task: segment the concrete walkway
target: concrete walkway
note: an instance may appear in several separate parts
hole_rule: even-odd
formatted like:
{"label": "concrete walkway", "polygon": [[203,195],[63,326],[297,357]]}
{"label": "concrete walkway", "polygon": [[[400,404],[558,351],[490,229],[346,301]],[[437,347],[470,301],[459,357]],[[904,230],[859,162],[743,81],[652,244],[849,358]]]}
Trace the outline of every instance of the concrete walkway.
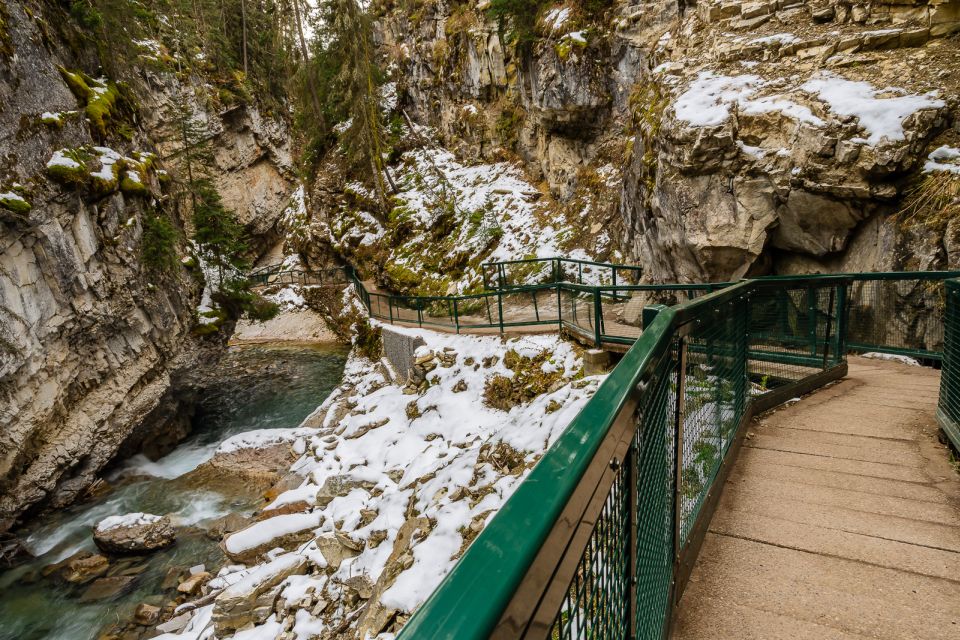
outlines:
{"label": "concrete walkway", "polygon": [[960,475],[950,466],[948,450],[938,442],[935,418],[940,375],[935,370],[851,357],[848,378],[793,405],[762,416],[752,426],[711,523],[674,626],[674,638],[842,639],[849,638],[919,639],[960,638]]}

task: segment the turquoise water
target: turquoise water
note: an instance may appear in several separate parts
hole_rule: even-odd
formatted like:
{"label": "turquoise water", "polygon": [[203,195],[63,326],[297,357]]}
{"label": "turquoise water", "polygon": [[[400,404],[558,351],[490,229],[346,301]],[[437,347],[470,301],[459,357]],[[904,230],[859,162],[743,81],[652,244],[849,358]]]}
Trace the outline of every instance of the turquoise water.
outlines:
{"label": "turquoise water", "polygon": [[[215,541],[203,534],[202,524],[231,512],[249,513],[254,506],[249,496],[225,495],[200,487],[187,488],[176,479],[209,458],[222,439],[250,430],[295,427],[320,404],[340,382],[347,352],[340,347],[278,346],[232,347],[219,367],[221,381],[205,395],[193,422],[195,432],[167,457],[153,463],[141,455],[121,463],[106,475],[114,489],[95,500],[50,514],[17,533],[37,557],[30,562],[0,574],[0,640],[93,640],[104,626],[128,618],[138,604],[147,601],[160,606],[172,596],[161,592],[160,584],[171,567],[189,567],[202,563],[215,572],[225,561]],[[173,547],[133,561],[113,564],[115,569],[142,570],[132,591],[115,599],[84,604],[77,602],[84,587],[71,587],[40,576],[40,569],[82,550],[96,551],[91,538],[92,527],[106,516],[138,511],[172,515],[179,528],[178,542]]]}

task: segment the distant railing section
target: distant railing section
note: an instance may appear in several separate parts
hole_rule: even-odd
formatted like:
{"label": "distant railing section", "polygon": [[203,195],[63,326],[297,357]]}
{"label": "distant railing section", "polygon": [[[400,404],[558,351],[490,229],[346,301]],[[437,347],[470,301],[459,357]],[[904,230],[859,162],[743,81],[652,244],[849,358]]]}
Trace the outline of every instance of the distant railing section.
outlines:
{"label": "distant railing section", "polygon": [[481,266],[485,290],[500,289],[551,283],[567,283],[583,285],[608,286],[616,288],[618,284],[623,285],[639,284],[642,274],[642,268],[638,266],[624,265],[569,258],[555,257],[553,258],[536,258],[486,263]]}
{"label": "distant railing section", "polygon": [[[668,637],[671,617],[691,571],[725,479],[751,416],[845,375],[847,351],[881,351],[943,361],[943,378],[938,419],[954,443],[960,446],[960,272],[923,272],[765,277],[729,284],[639,284],[640,269],[558,258],[484,264],[485,292],[456,296],[403,296],[370,291],[352,268],[342,270],[373,319],[462,332],[551,325],[595,346],[632,345],[618,366],[475,541],[440,586],[401,631],[400,640],[505,638],[613,640]],[[283,271],[250,275],[276,283]]]}
{"label": "distant railing section", "polygon": [[271,267],[249,273],[247,279],[253,287],[279,286],[295,284],[305,286],[337,286],[350,284],[352,281],[347,269],[343,268],[332,268],[320,270],[292,269],[282,269]]}

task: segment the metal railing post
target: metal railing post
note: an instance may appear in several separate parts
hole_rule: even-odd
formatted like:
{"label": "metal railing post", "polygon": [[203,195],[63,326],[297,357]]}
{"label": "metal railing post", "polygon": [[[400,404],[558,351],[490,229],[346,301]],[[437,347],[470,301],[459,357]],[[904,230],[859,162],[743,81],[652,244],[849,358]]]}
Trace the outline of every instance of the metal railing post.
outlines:
{"label": "metal railing post", "polygon": [[826,370],[829,366],[831,347],[831,331],[834,319],[836,291],[836,287],[831,285],[830,290],[826,327],[825,329],[824,352],[822,369]]}
{"label": "metal railing post", "polygon": [[393,314],[392,303],[392,299],[389,295],[387,298],[388,305],[389,319],[390,324],[394,324]]}
{"label": "metal railing post", "polygon": [[599,287],[594,287],[594,324],[596,348],[600,349],[602,342],[602,331],[601,327],[602,319],[602,307]]}
{"label": "metal railing post", "polygon": [[846,351],[848,324],[849,307],[848,302],[848,290],[852,283],[848,281],[839,286],[837,308],[837,319],[836,338],[835,357],[839,363],[843,358]]}
{"label": "metal railing post", "polygon": [[418,299],[417,302],[418,325],[421,329],[423,325],[423,305],[422,300]]}
{"label": "metal railing post", "polygon": [[460,327],[458,309],[458,299],[454,298],[453,302],[454,316],[455,325],[456,329],[456,333],[459,334],[460,332]]}
{"label": "metal railing post", "polygon": [[502,290],[500,290],[497,295],[498,301],[499,328],[500,334],[504,333],[503,310]]}

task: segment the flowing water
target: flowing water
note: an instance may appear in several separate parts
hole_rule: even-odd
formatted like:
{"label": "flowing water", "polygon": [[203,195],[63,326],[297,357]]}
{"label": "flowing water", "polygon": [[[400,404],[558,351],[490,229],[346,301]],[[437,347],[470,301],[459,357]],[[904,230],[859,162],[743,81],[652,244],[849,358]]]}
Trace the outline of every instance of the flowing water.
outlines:
{"label": "flowing water", "polygon": [[[199,525],[232,512],[249,513],[255,507],[248,496],[233,496],[178,483],[176,479],[210,458],[220,442],[233,435],[256,429],[295,427],[339,385],[347,352],[339,347],[282,346],[264,345],[231,348],[219,368],[218,384],[204,396],[193,422],[193,434],[168,456],[153,462],[140,455],[119,464],[107,477],[113,489],[98,499],[49,514],[19,533],[36,559],[0,574],[0,640],[86,640],[95,638],[105,625],[127,619],[138,604],[145,601],[158,606],[170,600],[159,588],[170,568],[203,564],[212,571],[226,562],[215,541],[205,535]],[[41,575],[43,568],[83,550],[96,551],[91,535],[92,527],[106,516],[140,511],[170,515],[179,531],[175,546],[143,558],[115,560],[110,572],[138,576],[134,590],[111,600],[79,603],[84,587],[74,587]]]}

